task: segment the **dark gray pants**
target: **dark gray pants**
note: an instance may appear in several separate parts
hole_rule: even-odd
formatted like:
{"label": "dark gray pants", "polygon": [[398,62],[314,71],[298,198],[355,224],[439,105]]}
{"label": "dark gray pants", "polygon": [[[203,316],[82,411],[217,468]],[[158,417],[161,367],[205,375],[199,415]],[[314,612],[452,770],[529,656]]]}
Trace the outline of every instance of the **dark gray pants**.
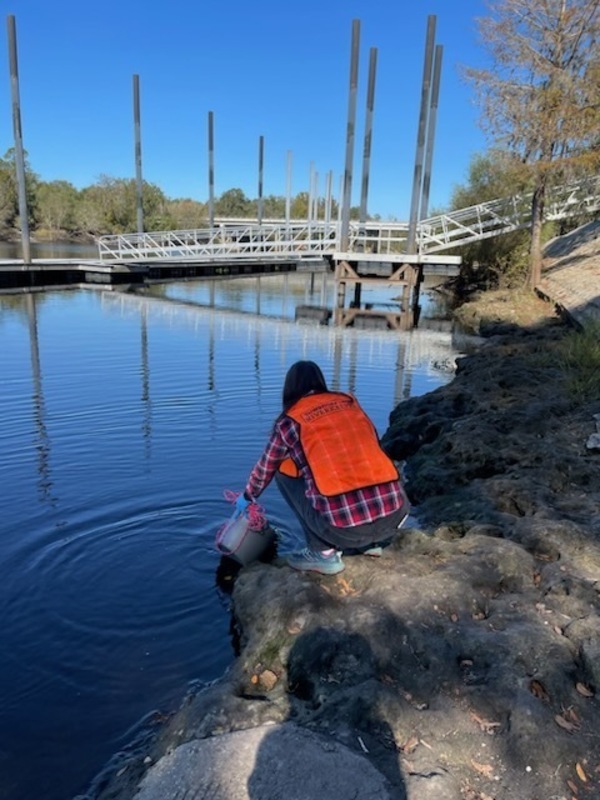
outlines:
{"label": "dark gray pants", "polygon": [[366,549],[371,546],[385,544],[392,539],[399,525],[407,515],[408,505],[386,517],[380,518],[372,522],[352,527],[342,528],[331,525],[322,514],[316,511],[305,494],[305,482],[303,478],[294,478],[277,473],[275,479],[280,492],[299,520],[305,533],[308,547],[313,550],[324,550],[332,547],[350,554]]}

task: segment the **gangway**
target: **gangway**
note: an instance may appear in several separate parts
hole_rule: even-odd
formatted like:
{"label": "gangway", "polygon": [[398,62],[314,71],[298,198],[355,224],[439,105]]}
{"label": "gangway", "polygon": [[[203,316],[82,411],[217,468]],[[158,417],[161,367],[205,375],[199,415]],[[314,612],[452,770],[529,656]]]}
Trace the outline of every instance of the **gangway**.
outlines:
{"label": "gangway", "polygon": [[[100,260],[106,262],[172,262],[191,261],[197,263],[234,262],[242,260],[267,263],[274,260],[301,261],[329,258],[339,262],[352,254],[355,261],[361,253],[365,260],[420,264],[436,262],[460,263],[460,256],[439,255],[456,248],[527,227],[531,221],[532,193],[522,193],[427,218],[418,223],[416,254],[406,254],[408,223],[370,220],[366,223],[350,222],[347,250],[340,251],[341,227],[339,222],[266,220],[261,224],[245,220],[221,220],[211,229],[134,233],[102,236],[97,239]],[[594,177],[554,189],[547,198],[545,219],[555,220],[600,210],[600,176]]]}
{"label": "gangway", "polygon": [[[420,252],[430,254],[436,253],[528,227],[531,222],[531,213],[533,193],[529,192],[476,205],[445,214],[437,215],[421,221],[418,228],[418,240]],[[546,203],[545,219],[552,221],[582,214],[589,214],[600,209],[600,177],[596,176],[579,182],[559,187],[551,192]]]}
{"label": "gangway", "polygon": [[[340,236],[340,224],[321,221],[298,221],[266,220],[260,224],[247,220],[225,220],[218,221],[213,229],[204,229],[106,235],[97,239],[100,260],[115,261],[193,260],[197,262],[229,261],[253,259],[262,261],[288,259],[302,260],[322,258],[335,252]],[[374,252],[401,253],[404,249],[408,228],[406,223],[369,223],[365,227],[353,222],[350,227],[350,246],[359,250],[367,245]]]}

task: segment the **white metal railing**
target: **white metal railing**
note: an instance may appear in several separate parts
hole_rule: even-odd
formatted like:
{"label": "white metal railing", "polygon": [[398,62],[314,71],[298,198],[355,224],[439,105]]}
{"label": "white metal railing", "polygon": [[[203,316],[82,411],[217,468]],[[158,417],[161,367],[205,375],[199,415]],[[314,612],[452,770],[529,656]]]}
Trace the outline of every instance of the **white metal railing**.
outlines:
{"label": "white metal railing", "polygon": [[[174,261],[191,260],[198,262],[321,258],[340,250],[341,227],[339,222],[266,220],[261,224],[245,220],[222,220],[212,229],[155,232],[102,236],[97,240],[100,259],[104,261]],[[530,223],[532,194],[525,193],[476,205],[423,220],[419,223],[417,233],[417,250],[420,255],[426,256],[526,227]],[[408,229],[408,223],[369,221],[361,225],[357,222],[350,222],[348,250],[355,253],[400,254],[405,252]],[[600,177],[595,177],[555,189],[546,203],[546,218],[552,220],[600,209]]]}
{"label": "white metal railing", "polygon": [[[426,254],[431,254],[527,227],[531,221],[532,192],[496,200],[422,220],[419,224],[418,234],[419,252]],[[596,176],[580,182],[556,188],[551,193],[546,203],[545,217],[549,220],[555,220],[583,213],[591,213],[600,208],[600,177]]]}
{"label": "white metal railing", "polygon": [[[335,251],[340,237],[339,224],[321,221],[305,222],[265,222],[261,224],[228,220],[220,222],[212,229],[152,232],[140,234],[104,235],[97,240],[100,260],[140,260],[147,261],[171,259],[179,261],[187,259],[197,261],[296,259],[322,257]],[[359,226],[358,222],[350,225],[350,248],[386,253],[403,251],[408,227],[403,223],[378,223]]]}

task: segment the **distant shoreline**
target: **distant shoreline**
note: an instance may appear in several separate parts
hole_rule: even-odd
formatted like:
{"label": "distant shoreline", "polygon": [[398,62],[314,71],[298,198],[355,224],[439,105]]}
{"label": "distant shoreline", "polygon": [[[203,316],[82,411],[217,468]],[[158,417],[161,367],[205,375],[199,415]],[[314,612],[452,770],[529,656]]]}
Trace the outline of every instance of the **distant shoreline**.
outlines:
{"label": "distant shoreline", "polygon": [[[34,244],[95,244],[96,237],[88,233],[67,234],[64,230],[58,233],[46,231],[37,231],[30,235],[30,242]],[[19,230],[14,229],[0,233],[0,243],[9,244],[20,244],[22,240],[22,235]]]}

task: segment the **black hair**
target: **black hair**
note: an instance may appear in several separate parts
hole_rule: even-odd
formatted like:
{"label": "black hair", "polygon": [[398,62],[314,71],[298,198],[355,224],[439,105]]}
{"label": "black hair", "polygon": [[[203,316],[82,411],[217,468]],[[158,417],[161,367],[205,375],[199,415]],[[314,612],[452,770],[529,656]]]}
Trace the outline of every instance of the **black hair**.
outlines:
{"label": "black hair", "polygon": [[302,360],[295,363],[289,368],[284,382],[282,399],[283,401],[283,410],[285,411],[300,399],[311,392],[327,392],[328,390],[325,379],[321,370],[315,362],[306,360]]}

